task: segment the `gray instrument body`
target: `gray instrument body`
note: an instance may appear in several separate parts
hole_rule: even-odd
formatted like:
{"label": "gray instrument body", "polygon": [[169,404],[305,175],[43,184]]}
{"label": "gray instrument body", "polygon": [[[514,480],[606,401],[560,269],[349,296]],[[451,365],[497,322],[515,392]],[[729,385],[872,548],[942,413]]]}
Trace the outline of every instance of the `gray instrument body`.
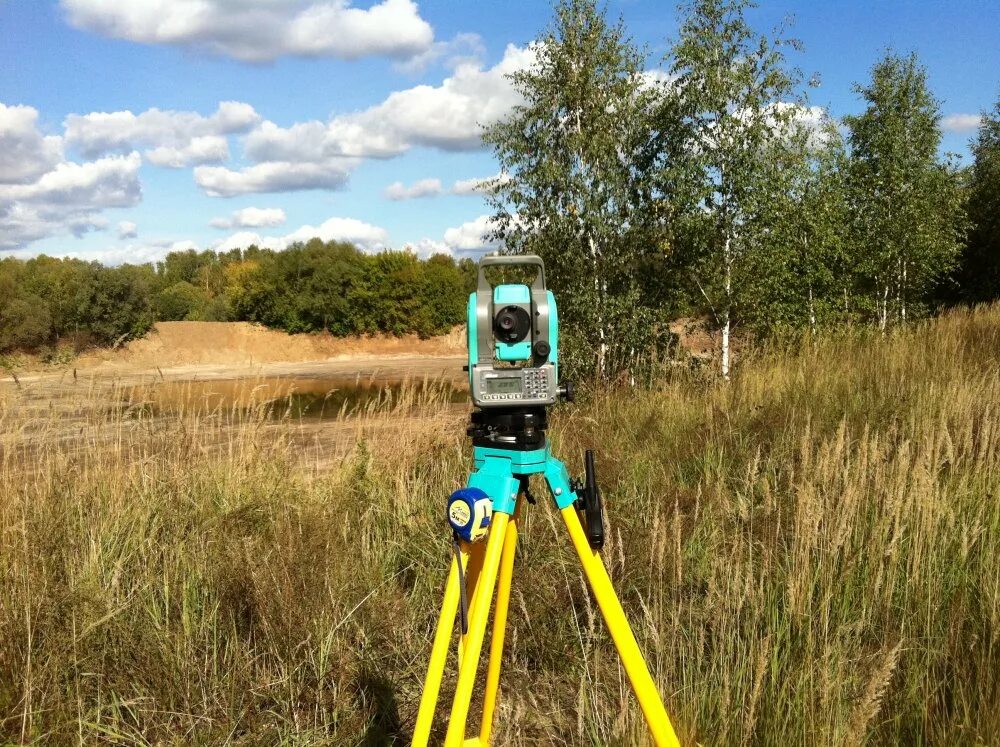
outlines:
{"label": "gray instrument body", "polygon": [[[480,408],[527,406],[546,406],[556,403],[558,391],[557,313],[553,294],[546,289],[543,260],[534,255],[484,257],[479,264],[477,290],[470,295],[468,310],[469,382],[473,403]],[[530,286],[519,284],[503,284],[492,287],[486,277],[486,268],[497,267],[526,266],[536,268],[537,272]],[[502,324],[511,320],[510,330],[504,330]],[[508,341],[497,337],[508,333]],[[517,323],[526,320],[526,327]]]}

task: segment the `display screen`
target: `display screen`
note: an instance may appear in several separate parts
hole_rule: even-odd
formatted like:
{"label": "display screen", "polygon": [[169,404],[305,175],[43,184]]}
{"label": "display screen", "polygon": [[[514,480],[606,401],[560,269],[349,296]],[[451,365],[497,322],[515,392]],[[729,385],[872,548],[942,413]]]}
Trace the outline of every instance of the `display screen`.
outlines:
{"label": "display screen", "polygon": [[521,393],[522,386],[520,377],[494,377],[486,379],[486,391],[488,394],[511,393]]}

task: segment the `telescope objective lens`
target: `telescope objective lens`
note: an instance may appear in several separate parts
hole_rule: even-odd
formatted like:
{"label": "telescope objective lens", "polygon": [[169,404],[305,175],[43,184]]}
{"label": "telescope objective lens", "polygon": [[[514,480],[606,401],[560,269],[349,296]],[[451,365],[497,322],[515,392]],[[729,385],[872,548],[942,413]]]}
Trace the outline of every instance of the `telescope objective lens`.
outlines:
{"label": "telescope objective lens", "polygon": [[511,305],[503,308],[497,313],[494,323],[494,334],[500,341],[510,344],[516,343],[524,339],[530,332],[531,323],[529,314],[524,308]]}

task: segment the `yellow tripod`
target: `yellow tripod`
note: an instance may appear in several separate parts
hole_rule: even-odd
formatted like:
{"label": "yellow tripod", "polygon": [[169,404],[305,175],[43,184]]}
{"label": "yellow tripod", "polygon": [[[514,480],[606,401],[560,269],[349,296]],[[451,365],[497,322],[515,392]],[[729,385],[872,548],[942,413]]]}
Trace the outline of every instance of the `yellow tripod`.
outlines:
{"label": "yellow tripod", "polygon": [[[492,513],[486,541],[459,541],[451,565],[412,742],[415,747],[424,747],[428,743],[452,634],[464,587],[468,608],[468,629],[460,637],[458,649],[458,678],[447,729],[445,747],[489,745],[497,698],[520,515],[529,475],[542,474],[559,509],[657,747],[673,747],[680,745],[597,549],[604,542],[600,503],[593,471],[593,456],[587,452],[587,487],[571,484],[564,464],[552,457],[547,443],[541,448],[527,450],[475,447],[475,467],[466,490],[454,493],[448,509],[453,526],[475,522],[478,501],[489,501]],[[494,590],[496,601],[479,737],[466,738],[466,725]],[[585,531],[577,509],[583,506],[588,523]]]}

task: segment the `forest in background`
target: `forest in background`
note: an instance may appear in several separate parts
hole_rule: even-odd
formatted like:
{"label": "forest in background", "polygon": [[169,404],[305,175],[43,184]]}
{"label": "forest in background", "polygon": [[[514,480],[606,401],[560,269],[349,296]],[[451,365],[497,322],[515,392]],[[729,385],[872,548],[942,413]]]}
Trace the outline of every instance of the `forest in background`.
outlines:
{"label": "forest in background", "polygon": [[[855,323],[885,330],[955,304],[989,301],[1000,296],[1000,101],[982,117],[969,166],[942,150],[942,106],[928,86],[927,71],[915,54],[888,53],[872,67],[870,80],[856,85],[860,113],[838,119],[808,99],[820,76],[804,76],[787,58],[802,46],[782,30],[761,34],[746,18],[753,4],[738,0],[698,0],[682,7],[679,35],[657,66],[593,0],[561,0],[538,43],[536,64],[511,76],[524,102],[483,135],[501,165],[501,175],[485,185],[496,228],[492,238],[508,252],[535,252],[545,259],[566,335],[563,359],[572,372],[607,379],[657,360],[670,344],[666,323],[679,316],[697,316],[717,333],[722,374],[729,374],[731,337],[764,338]],[[474,262],[440,255],[422,260],[404,249],[367,255],[351,245],[314,239],[279,252],[252,246],[226,252],[174,252],[155,264],[108,267],[73,259],[0,260],[0,354],[22,349],[56,356],[59,348],[117,344],[146,332],[156,320],[246,320],[293,332],[328,332],[335,335],[441,333],[464,320],[465,297],[474,285]]]}
{"label": "forest in background", "polygon": [[293,333],[324,332],[339,336],[383,333],[397,335],[413,333],[426,337],[447,332],[464,319],[466,300],[475,278],[475,263],[440,255],[423,260],[404,250],[366,254],[350,244],[314,239],[279,252],[254,246],[218,253],[210,250],[173,252],[155,264],[106,267],[96,262],[40,257],[25,261],[11,258],[0,261],[0,353],[25,350],[60,359],[67,347],[78,350],[91,345],[114,346],[145,333],[157,321],[250,321]]}

